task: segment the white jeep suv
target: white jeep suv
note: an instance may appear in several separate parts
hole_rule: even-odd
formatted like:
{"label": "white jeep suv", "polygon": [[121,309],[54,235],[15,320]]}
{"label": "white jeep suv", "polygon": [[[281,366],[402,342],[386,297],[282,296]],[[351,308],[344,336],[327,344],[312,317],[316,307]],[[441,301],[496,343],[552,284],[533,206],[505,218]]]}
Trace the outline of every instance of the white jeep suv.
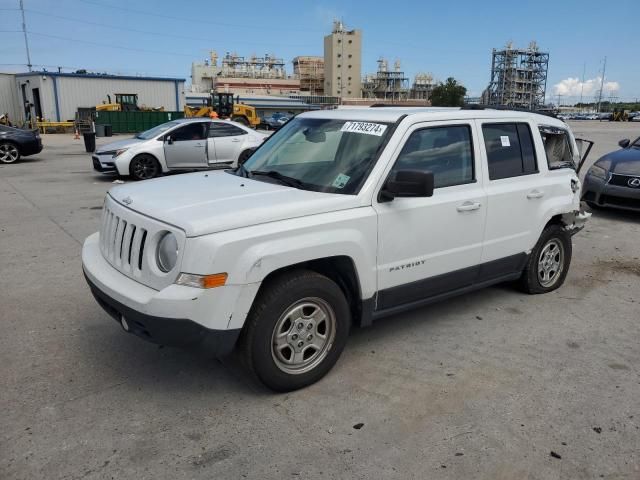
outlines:
{"label": "white jeep suv", "polygon": [[[86,239],[82,254],[84,273],[97,302],[128,331],[156,343],[187,346],[196,344],[220,356],[239,346],[250,370],[267,386],[280,392],[300,388],[318,380],[332,368],[344,348],[351,325],[366,326],[381,317],[500,282],[518,280],[525,293],[544,293],[558,288],[566,277],[572,254],[571,235],[580,230],[589,215],[580,210],[580,184],[573,165],[580,160],[575,140],[567,124],[553,118],[525,112],[490,110],[372,108],[310,112],[297,116],[259,147],[245,164],[233,170],[201,172],[115,187],[106,195],[101,230]],[[545,144],[551,133],[564,144],[569,162],[549,163]]]}

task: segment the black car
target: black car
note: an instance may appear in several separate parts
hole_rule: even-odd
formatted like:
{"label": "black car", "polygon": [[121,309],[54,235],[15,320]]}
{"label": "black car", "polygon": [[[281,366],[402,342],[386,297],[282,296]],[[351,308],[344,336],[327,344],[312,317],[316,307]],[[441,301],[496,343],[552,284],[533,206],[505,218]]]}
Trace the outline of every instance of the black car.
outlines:
{"label": "black car", "polygon": [[4,125],[0,125],[0,163],[12,163],[20,159],[21,156],[26,156],[36,154],[42,151],[43,146],[39,132],[36,130],[30,130],[20,129]]}
{"label": "black car", "polygon": [[628,139],[621,140],[619,144],[621,149],[607,154],[596,161],[586,174],[583,190],[583,198],[591,207],[610,207],[628,210],[640,211],[640,136],[632,142]]}

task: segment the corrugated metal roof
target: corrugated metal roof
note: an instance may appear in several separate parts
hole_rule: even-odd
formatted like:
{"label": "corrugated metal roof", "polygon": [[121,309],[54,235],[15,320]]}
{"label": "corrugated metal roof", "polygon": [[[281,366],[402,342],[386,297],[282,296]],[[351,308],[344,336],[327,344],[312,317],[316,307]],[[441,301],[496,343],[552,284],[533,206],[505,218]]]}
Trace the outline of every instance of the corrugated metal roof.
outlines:
{"label": "corrugated metal roof", "polygon": [[132,80],[170,81],[173,82],[177,81],[181,82],[185,82],[186,80],[182,78],[164,77],[134,76],[130,76],[106,74],[101,74],[89,73],[85,74],[75,73],[64,73],[44,71],[37,72],[30,72],[18,73],[12,74],[17,77],[32,76],[41,76],[64,77],[87,78],[109,79]]}

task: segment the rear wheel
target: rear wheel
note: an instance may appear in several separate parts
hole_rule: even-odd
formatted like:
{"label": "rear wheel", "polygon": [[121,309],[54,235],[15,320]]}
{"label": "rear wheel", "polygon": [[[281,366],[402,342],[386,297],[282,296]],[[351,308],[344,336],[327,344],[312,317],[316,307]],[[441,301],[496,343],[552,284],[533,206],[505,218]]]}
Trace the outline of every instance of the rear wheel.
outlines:
{"label": "rear wheel", "polygon": [[298,270],[283,274],[269,282],[256,300],[247,320],[241,344],[244,361],[251,372],[268,387],[277,391],[291,391],[307,386],[321,379],[336,363],[346,343],[351,322],[350,310],[344,295],[336,283],[324,276],[310,271]]}
{"label": "rear wheel", "polygon": [[20,154],[17,146],[12,143],[8,142],[3,142],[5,143],[0,143],[0,162],[5,163],[11,163],[15,162],[20,159]]}
{"label": "rear wheel", "polygon": [[561,225],[553,224],[546,227],[530,256],[520,281],[522,289],[526,292],[531,294],[546,293],[559,288],[564,282],[571,262],[572,250],[571,236],[564,229]]}
{"label": "rear wheel", "polygon": [[246,117],[242,116],[234,116],[236,117],[232,117],[232,121],[242,124],[246,126],[249,126],[249,123]]}
{"label": "rear wheel", "polygon": [[130,167],[130,175],[136,180],[144,180],[156,177],[161,174],[161,168],[159,163],[153,156],[145,154],[136,156],[131,162]]}

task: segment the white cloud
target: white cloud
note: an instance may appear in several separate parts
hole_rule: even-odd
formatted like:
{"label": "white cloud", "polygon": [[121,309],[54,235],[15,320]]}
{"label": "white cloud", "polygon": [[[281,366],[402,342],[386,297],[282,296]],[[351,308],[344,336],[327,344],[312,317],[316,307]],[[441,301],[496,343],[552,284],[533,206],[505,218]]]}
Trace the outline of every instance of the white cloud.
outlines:
{"label": "white cloud", "polygon": [[[584,97],[595,96],[599,91],[601,83],[601,77],[598,77],[581,82],[579,78],[575,78],[569,77],[556,84],[553,87],[554,95],[557,95],[578,97],[582,94]],[[605,81],[603,87],[603,95],[607,95],[619,91],[620,87],[619,83],[614,81]]]}

